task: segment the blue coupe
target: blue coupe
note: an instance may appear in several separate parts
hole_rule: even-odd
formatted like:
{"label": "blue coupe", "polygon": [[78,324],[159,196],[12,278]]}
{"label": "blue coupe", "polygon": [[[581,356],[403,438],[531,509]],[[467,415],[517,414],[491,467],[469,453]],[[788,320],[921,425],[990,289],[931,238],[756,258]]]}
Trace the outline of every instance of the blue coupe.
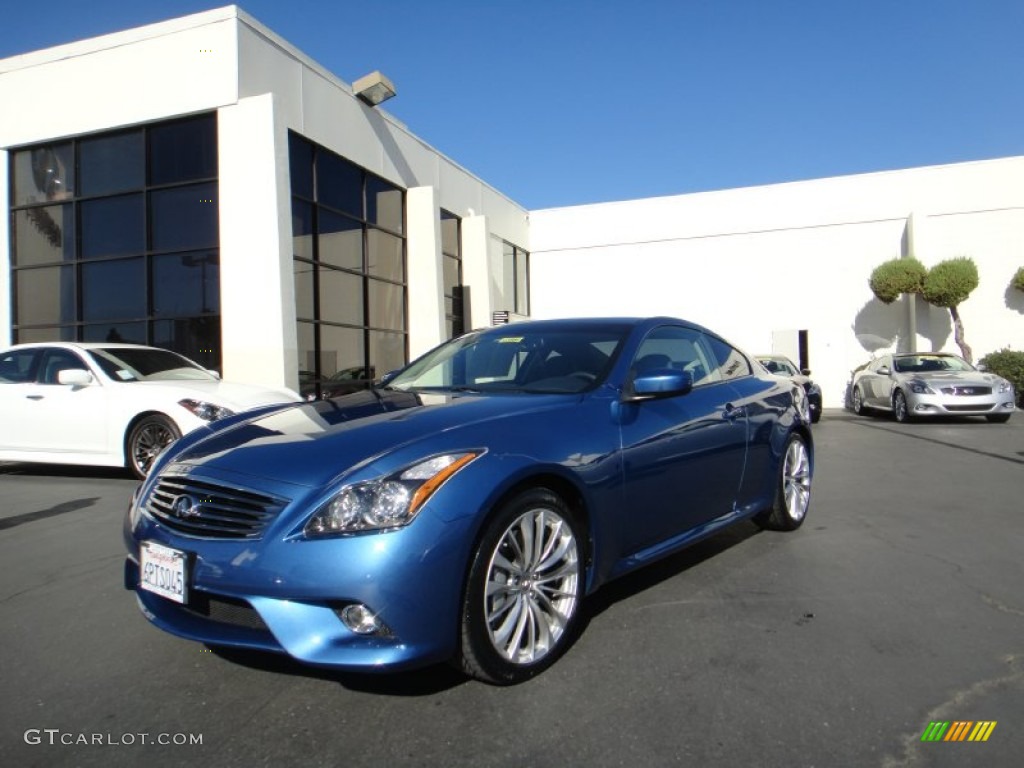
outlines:
{"label": "blue coupe", "polygon": [[186,435],[164,451],[133,499],[123,530],[129,553],[124,577],[146,617],[163,630],[210,645],[283,652],[305,663],[351,670],[391,670],[453,659],[471,676],[496,684],[514,684],[540,673],[565,651],[580,626],[585,597],[607,582],[745,519],[771,529],[796,530],[807,514],[814,461],[809,411],[803,387],[773,375],[708,329],[672,318],[533,321],[477,331],[445,343],[371,389],[329,400],[269,408],[220,420]]}

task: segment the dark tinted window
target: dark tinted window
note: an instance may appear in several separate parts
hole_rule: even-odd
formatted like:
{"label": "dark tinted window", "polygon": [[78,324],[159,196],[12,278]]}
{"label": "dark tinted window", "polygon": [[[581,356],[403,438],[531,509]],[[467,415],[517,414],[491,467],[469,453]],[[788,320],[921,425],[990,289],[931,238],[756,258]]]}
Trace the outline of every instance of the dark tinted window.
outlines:
{"label": "dark tinted window", "polygon": [[138,131],[82,140],[79,145],[79,194],[84,196],[103,195],[141,189],[145,183],[145,155],[143,149],[143,132]]}
{"label": "dark tinted window", "polygon": [[218,243],[217,183],[206,183],[153,191],[150,196],[152,249],[158,251],[216,247]]}
{"label": "dark tinted window", "polygon": [[145,250],[145,226],[144,197],[141,193],[87,201],[80,204],[81,228],[81,258],[88,259],[109,256],[140,254]]}
{"label": "dark tinted window", "polygon": [[337,156],[327,152],[318,152],[316,159],[316,187],[317,199],[320,203],[342,211],[360,219],[363,217],[363,191],[362,186],[363,172],[360,168]]}
{"label": "dark tinted window", "polygon": [[82,265],[82,318],[84,322],[141,318],[147,315],[146,301],[145,260],[140,258],[105,261]]}
{"label": "dark tinted window", "polygon": [[153,279],[153,314],[158,316],[175,315],[194,315],[211,313],[219,313],[219,254],[214,250],[168,255],[154,256],[152,261]]}
{"label": "dark tinted window", "polygon": [[292,194],[310,199],[314,198],[313,185],[313,149],[312,145],[293,134],[289,134],[289,160],[291,187]]}
{"label": "dark tinted window", "polygon": [[158,185],[213,178],[217,176],[216,122],[214,115],[205,115],[200,117],[151,127],[148,132],[150,185]]}
{"label": "dark tinted window", "polygon": [[715,363],[720,376],[724,381],[750,375],[751,369],[749,362],[743,354],[719,338],[708,335],[705,337],[715,359]]}

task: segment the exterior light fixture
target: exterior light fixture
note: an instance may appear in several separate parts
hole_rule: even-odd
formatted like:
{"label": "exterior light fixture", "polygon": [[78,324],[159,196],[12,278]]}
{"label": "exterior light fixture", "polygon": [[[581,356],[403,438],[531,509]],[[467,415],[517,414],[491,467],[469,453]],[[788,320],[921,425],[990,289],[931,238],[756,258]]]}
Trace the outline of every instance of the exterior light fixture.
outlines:
{"label": "exterior light fixture", "polygon": [[375,71],[356,80],[353,84],[353,91],[358,98],[371,107],[375,107],[397,94],[392,82],[379,71]]}

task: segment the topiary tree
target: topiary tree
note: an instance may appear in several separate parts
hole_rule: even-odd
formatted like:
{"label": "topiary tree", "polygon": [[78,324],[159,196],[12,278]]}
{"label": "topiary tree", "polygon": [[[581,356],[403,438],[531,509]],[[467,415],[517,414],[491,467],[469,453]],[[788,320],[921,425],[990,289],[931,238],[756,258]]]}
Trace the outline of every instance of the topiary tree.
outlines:
{"label": "topiary tree", "polygon": [[989,353],[979,361],[989,371],[1009,380],[1014,386],[1018,405],[1024,407],[1024,352],[1005,348],[996,352]]}
{"label": "topiary tree", "polygon": [[876,298],[886,304],[892,304],[902,293],[917,294],[922,292],[927,271],[923,264],[915,258],[897,258],[883,263],[874,269],[869,279],[869,285]]}
{"label": "topiary tree", "polygon": [[957,308],[979,284],[977,267],[970,257],[958,257],[938,263],[929,270],[925,279],[922,294],[923,298],[932,305],[949,309],[954,328],[954,338],[965,360],[972,362],[972,350],[965,340],[962,322]]}
{"label": "topiary tree", "polygon": [[1011,281],[1011,286],[1019,291],[1024,292],[1024,267],[1021,267],[1015,274]]}

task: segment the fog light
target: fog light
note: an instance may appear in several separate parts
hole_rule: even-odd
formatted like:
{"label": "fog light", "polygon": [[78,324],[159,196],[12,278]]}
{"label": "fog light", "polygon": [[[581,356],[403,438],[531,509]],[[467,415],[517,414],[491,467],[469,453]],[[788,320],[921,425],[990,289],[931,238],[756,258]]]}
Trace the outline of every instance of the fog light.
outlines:
{"label": "fog light", "polygon": [[384,634],[388,633],[385,627],[369,608],[361,604],[353,604],[344,607],[339,613],[341,619],[348,629],[359,635]]}

